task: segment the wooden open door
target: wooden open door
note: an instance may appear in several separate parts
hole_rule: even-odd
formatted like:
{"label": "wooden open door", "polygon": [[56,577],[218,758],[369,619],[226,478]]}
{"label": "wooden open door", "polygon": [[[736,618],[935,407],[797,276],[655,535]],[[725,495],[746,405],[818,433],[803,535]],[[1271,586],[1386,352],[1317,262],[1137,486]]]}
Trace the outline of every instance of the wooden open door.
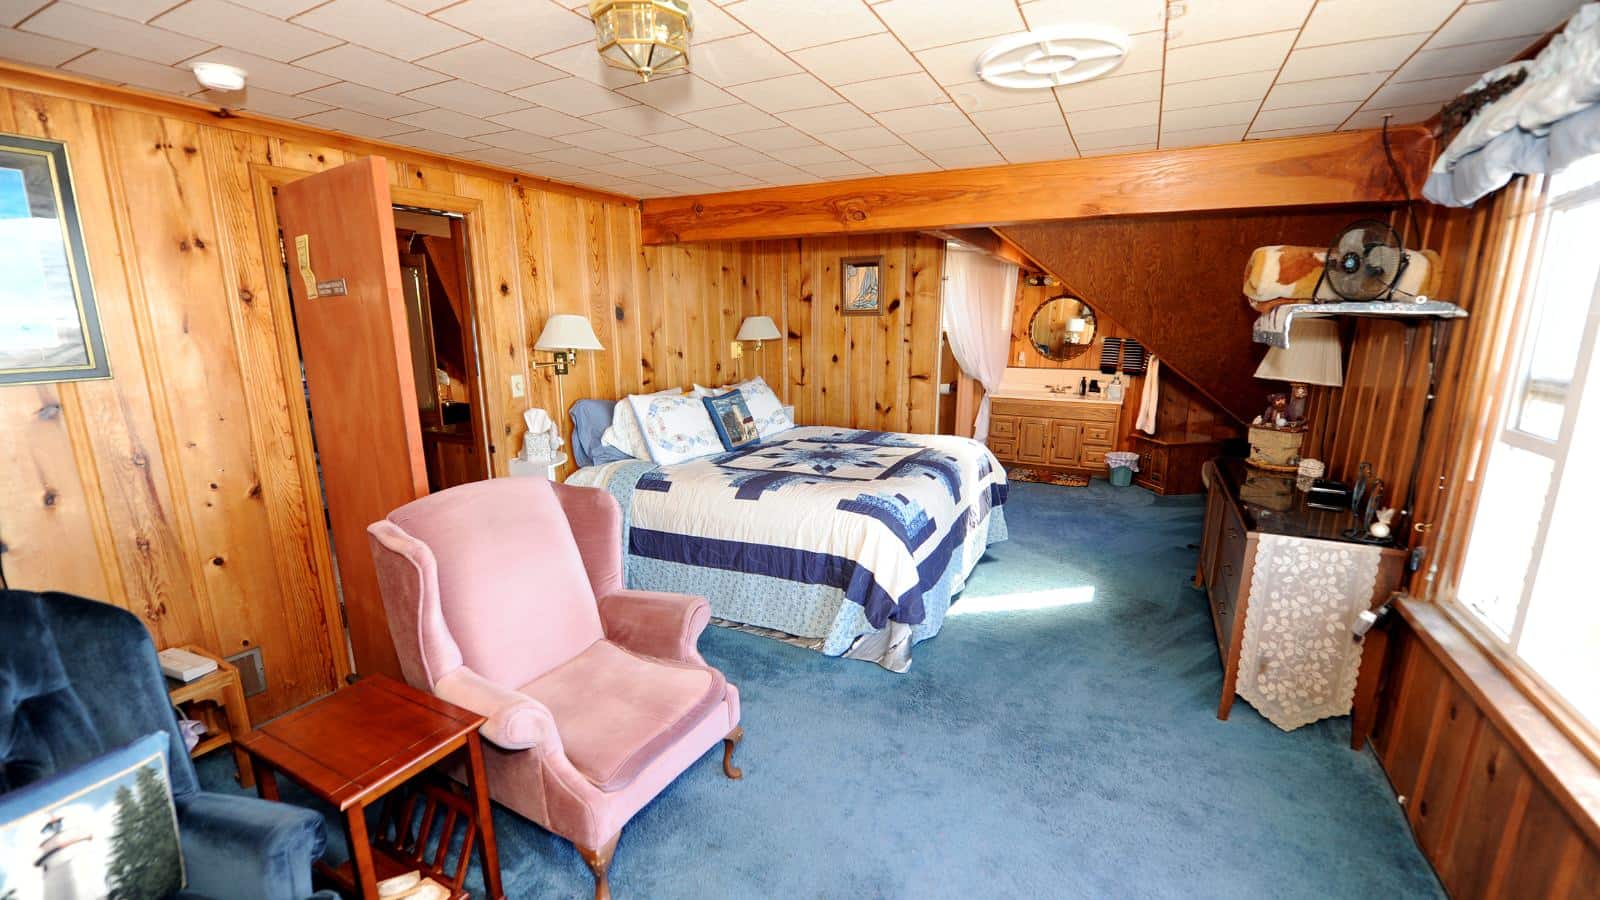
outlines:
{"label": "wooden open door", "polygon": [[428,491],[393,215],[385,161],[371,156],[278,187],[276,207],[288,264],[290,287],[308,390],[313,427],[356,673],[400,675],[365,530],[368,525]]}

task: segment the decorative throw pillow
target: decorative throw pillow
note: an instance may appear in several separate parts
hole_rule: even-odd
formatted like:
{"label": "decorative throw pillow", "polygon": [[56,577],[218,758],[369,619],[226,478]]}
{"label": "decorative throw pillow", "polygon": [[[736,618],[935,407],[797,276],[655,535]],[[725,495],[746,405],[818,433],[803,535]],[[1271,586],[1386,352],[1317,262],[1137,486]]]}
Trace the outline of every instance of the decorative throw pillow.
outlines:
{"label": "decorative throw pillow", "polygon": [[674,387],[648,395],[631,395],[617,402],[614,408],[612,423],[602,434],[601,440],[603,444],[637,459],[648,460],[652,458],[640,427],[640,422],[630,402],[635,396],[646,397],[679,395],[683,394],[682,389]]}
{"label": "decorative throw pillow", "polygon": [[650,459],[659,464],[664,465],[686,461],[724,450],[708,411],[699,397],[680,395],[631,395],[626,400],[637,418]]}
{"label": "decorative throw pillow", "polygon": [[760,435],[743,394],[735,390],[718,395],[703,397],[701,401],[709,413],[718,436],[724,448],[731,450],[759,441]]}
{"label": "decorative throw pillow", "polygon": [[6,866],[3,888],[18,897],[115,897],[133,900],[160,900],[181,890],[185,881],[176,816],[168,781],[168,733],[157,732],[77,767],[0,796],[0,848],[13,848],[12,861],[26,859],[31,865]]}
{"label": "decorative throw pillow", "polygon": [[765,438],[795,427],[795,423],[786,411],[780,399],[760,375],[733,386],[738,389],[743,396],[756,425],[760,437]]}

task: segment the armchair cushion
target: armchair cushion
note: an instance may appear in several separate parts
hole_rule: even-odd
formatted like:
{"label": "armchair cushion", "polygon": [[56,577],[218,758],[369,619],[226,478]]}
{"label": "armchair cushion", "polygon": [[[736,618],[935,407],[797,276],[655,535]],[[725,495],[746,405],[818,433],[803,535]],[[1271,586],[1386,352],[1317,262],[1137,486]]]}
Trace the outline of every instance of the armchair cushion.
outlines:
{"label": "armchair cushion", "polygon": [[599,599],[599,610],[606,638],[638,654],[664,659],[704,665],[697,649],[698,638],[710,620],[709,602],[703,597],[665,592],[618,590]]}
{"label": "armchair cushion", "polygon": [[569,762],[601,791],[612,792],[625,788],[641,770],[698,723],[728,692],[722,673],[703,665],[673,662],[636,655],[608,640],[601,640],[567,662],[524,686],[521,691],[546,706],[554,717]]}
{"label": "armchair cushion", "polygon": [[553,716],[543,704],[520,692],[503,688],[481,677],[468,668],[461,667],[448,674],[434,685],[434,694],[442,699],[489,718],[479,731],[483,738],[504,750],[521,750],[539,747],[545,752],[561,752],[562,745]]}
{"label": "armchair cushion", "polygon": [[189,890],[198,895],[233,900],[298,900],[312,894],[311,865],[324,851],[323,819],[316,811],[250,797],[197,792],[180,805],[178,816]]}

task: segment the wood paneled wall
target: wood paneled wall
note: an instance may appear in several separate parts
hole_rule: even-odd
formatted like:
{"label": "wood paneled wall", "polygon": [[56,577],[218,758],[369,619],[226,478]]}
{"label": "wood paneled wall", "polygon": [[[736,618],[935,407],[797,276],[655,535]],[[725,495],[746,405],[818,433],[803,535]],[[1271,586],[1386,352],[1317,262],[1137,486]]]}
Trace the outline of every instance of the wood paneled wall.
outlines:
{"label": "wood paneled wall", "polygon": [[[652,309],[681,309],[683,319],[673,317],[650,329],[654,344],[644,349],[644,370],[656,379],[640,388],[717,384],[760,374],[794,410],[798,423],[931,433],[937,426],[940,337],[940,303],[944,242],[922,234],[900,234],[656,246],[644,248]],[[859,256],[882,256],[883,315],[842,316],[839,260]],[[730,345],[745,315],[769,315],[785,336],[758,351],[746,344],[743,359],[732,359]],[[707,298],[703,307],[687,301],[695,296]]]}

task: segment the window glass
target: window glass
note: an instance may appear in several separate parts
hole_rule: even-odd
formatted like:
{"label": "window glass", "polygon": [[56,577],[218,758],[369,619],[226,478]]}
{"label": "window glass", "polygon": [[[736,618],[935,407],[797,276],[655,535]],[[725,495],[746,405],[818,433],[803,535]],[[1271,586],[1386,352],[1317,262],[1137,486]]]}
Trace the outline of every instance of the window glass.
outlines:
{"label": "window glass", "polygon": [[1596,278],[1600,271],[1600,253],[1595,252],[1595,235],[1600,233],[1600,202],[1553,214],[1536,288],[1536,301],[1530,320],[1531,340],[1527,342],[1521,360],[1514,426],[1518,430],[1552,442],[1559,437],[1568,393],[1576,367]]}
{"label": "window glass", "polygon": [[1503,638],[1510,638],[1522,596],[1553,467],[1548,457],[1499,442],[1493,448],[1482,485],[1458,598],[1481,616]]}

